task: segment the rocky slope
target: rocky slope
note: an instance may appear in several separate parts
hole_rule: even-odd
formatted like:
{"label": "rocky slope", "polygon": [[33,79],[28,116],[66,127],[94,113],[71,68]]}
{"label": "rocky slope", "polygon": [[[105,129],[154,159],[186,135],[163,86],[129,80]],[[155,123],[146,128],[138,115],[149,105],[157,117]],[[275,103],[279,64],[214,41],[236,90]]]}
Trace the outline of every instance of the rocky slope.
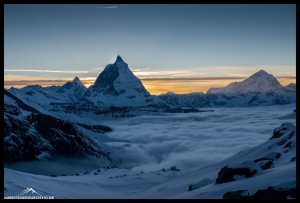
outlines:
{"label": "rocky slope", "polygon": [[[59,156],[68,157],[80,157],[91,156],[102,159],[110,160],[109,152],[104,150],[101,146],[101,143],[96,143],[95,141],[85,134],[73,123],[59,119],[50,115],[44,114],[29,106],[16,97],[8,92],[6,92],[4,96],[4,126],[3,130],[4,140],[4,162],[30,161],[35,160],[51,159]],[[92,128],[102,133],[111,130],[110,128],[103,126],[95,128],[92,126],[82,126],[88,128]]]}

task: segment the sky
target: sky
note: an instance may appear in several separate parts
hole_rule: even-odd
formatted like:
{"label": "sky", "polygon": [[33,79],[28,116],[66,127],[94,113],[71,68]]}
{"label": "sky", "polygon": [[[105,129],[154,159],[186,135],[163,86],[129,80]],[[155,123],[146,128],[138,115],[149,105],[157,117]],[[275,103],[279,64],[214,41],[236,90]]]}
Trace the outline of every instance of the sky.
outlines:
{"label": "sky", "polygon": [[136,76],[140,78],[148,91],[154,95],[171,91],[178,93],[184,93],[200,91],[206,92],[211,87],[223,87],[234,81],[241,81],[262,69],[275,76],[283,86],[292,82],[296,84],[296,4],[265,5],[261,4],[237,5],[182,4],[178,5],[134,4],[88,4],[72,5],[62,4],[4,4],[4,73],[5,89],[13,86],[18,88],[30,84],[39,84],[43,86],[56,85],[61,85],[77,76],[88,86],[92,84],[107,64],[113,63],[119,54]]}

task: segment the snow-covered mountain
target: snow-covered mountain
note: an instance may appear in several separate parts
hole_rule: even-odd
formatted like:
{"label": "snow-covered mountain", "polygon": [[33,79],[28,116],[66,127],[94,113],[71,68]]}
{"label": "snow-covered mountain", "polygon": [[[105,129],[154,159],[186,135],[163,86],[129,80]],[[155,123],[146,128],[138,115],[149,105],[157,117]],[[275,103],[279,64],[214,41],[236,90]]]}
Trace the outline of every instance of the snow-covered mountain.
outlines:
{"label": "snow-covered mountain", "polygon": [[267,92],[272,90],[274,91],[282,87],[282,86],[273,75],[269,74],[265,71],[264,70],[260,70],[248,78],[241,82],[234,82],[223,88],[214,89],[212,88],[208,90],[209,93],[214,94],[218,93],[233,94],[239,94],[258,93],[262,93]]}
{"label": "snow-covered mountain", "polygon": [[132,106],[136,107],[141,106],[158,105],[167,107],[167,105],[157,97],[151,95],[145,88],[139,79],[133,74],[129,68],[127,63],[125,63],[121,57],[117,56],[115,63],[107,65],[97,78],[94,84],[90,86],[84,95],[84,97],[96,104],[100,102],[107,105],[118,106]]}
{"label": "snow-covered mountain", "polygon": [[210,107],[238,107],[259,106],[278,105],[294,103],[296,102],[296,84],[290,84],[286,86],[282,86],[274,76],[270,74],[263,70],[259,71],[243,81],[237,82],[232,83],[225,87],[221,88],[211,88],[204,94],[200,91],[197,95],[196,93],[184,94],[162,94],[158,96],[168,104],[177,107],[191,107],[195,108]]}
{"label": "snow-covered mountain", "polygon": [[90,87],[88,92],[89,96],[96,96],[100,94],[111,96],[118,96],[127,92],[138,93],[142,95],[150,95],[141,82],[131,71],[128,66],[128,64],[124,62],[122,58],[118,55],[114,64],[108,64],[105,68],[100,74],[97,78],[94,84]]}
{"label": "snow-covered mountain", "polygon": [[88,88],[87,89],[77,76],[73,81],[70,81],[61,86],[42,87],[39,85],[30,85],[20,89],[12,88],[5,90],[20,99],[25,103],[33,107],[46,114],[52,114],[57,117],[61,117],[65,114],[69,114],[63,117],[73,119],[73,116],[85,114],[100,116],[109,116],[116,117],[133,116],[145,111],[158,112],[170,111],[170,106],[156,96],[150,94],[145,88],[141,82],[130,70],[127,63],[124,62],[120,56],[118,56],[114,64],[108,64],[100,74],[93,85]]}

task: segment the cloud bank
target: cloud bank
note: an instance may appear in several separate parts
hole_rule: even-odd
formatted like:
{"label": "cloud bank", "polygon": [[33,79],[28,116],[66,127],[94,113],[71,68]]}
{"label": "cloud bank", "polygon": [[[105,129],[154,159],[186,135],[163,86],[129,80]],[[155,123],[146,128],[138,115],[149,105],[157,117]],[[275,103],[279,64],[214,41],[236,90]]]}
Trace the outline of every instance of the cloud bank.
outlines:
{"label": "cloud bank", "polygon": [[[109,120],[101,123],[113,127],[113,132],[106,134],[112,138],[131,141],[129,146],[122,148],[121,158],[123,159],[124,166],[128,167],[127,163],[131,163],[132,170],[141,171],[155,171],[164,168],[169,168],[174,165],[184,171],[188,171],[217,162],[248,148],[264,142],[271,137],[273,130],[284,122],[288,122],[297,123],[294,117],[281,117],[291,112],[296,108],[295,104],[289,105],[264,107],[238,108],[217,108],[212,112],[181,114],[173,114],[162,116],[143,116],[131,118]],[[139,145],[148,151],[158,156],[159,160],[155,159],[149,160],[151,156],[141,150],[135,150]],[[111,144],[108,145],[121,147],[125,143],[115,144]],[[134,157],[134,151],[136,152]]]}

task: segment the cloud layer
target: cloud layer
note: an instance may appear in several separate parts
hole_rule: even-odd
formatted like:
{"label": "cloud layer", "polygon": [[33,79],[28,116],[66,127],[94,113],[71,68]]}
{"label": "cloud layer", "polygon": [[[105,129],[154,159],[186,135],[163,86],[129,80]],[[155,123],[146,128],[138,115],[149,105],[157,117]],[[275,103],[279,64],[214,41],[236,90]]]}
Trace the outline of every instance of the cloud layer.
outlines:
{"label": "cloud layer", "polygon": [[149,162],[149,155],[137,150],[136,157],[129,151],[123,150],[122,153],[123,164],[128,162],[136,164],[132,170],[154,171],[163,168],[169,168],[174,165],[184,171],[189,171],[224,159],[250,147],[260,144],[270,138],[274,129],[283,123],[288,121],[295,124],[295,119],[286,118],[281,120],[279,116],[285,115],[291,112],[296,108],[294,103],[290,105],[265,107],[237,108],[217,108],[212,112],[181,114],[173,114],[162,116],[142,116],[138,117],[106,121],[102,123],[113,128],[113,132],[106,134],[110,137],[123,140],[129,140],[132,145],[142,146],[152,153],[160,157],[160,161],[154,160]]}

